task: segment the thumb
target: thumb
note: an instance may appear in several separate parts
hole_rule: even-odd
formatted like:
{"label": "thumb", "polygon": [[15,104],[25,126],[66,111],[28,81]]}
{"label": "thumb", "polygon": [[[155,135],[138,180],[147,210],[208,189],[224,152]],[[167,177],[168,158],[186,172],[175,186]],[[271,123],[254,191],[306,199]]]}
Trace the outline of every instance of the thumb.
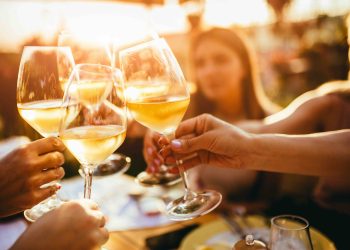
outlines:
{"label": "thumb", "polygon": [[171,141],[171,147],[173,151],[177,153],[181,153],[185,154],[195,152],[200,150],[207,149],[210,141],[209,137],[205,135],[201,135],[196,137],[185,139],[176,139]]}

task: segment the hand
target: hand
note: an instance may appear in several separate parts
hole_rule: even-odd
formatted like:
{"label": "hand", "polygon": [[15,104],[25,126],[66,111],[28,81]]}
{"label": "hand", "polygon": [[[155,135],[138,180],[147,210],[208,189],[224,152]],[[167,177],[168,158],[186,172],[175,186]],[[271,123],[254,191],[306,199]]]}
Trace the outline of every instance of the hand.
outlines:
{"label": "hand", "polygon": [[79,201],[71,201],[63,204],[58,208],[51,211],[44,215],[29,227],[15,243],[11,250],[16,250],[25,249],[29,250],[46,249],[57,250],[68,249],[73,250],[78,249],[82,249],[86,250],[91,249],[95,249],[101,246],[108,240],[108,232],[104,227],[105,223],[105,219],[102,213],[98,209],[97,204],[90,200],[81,200]]}
{"label": "hand", "polygon": [[44,184],[48,183],[52,181],[61,179],[64,175],[64,170],[61,166],[64,162],[64,157],[62,153],[65,148],[62,142],[57,138],[52,137],[42,139],[32,142],[12,151],[0,160],[0,217],[8,216],[22,211],[35,205],[54,194],[60,188],[59,184],[44,188],[39,188]]}
{"label": "hand", "polygon": [[162,136],[158,133],[148,130],[144,138],[144,143],[143,152],[144,158],[147,164],[147,172],[152,173],[157,172],[160,167],[163,163],[163,157],[159,154],[160,148],[161,150],[161,145],[158,143],[161,137]]}
{"label": "hand", "polygon": [[[176,138],[180,138],[171,142],[171,151],[176,154],[177,163],[181,165],[185,170],[199,164],[209,164],[218,167],[224,167],[243,168],[247,166],[247,162],[249,158],[249,144],[251,135],[236,127],[207,114],[205,114],[185,121],[181,123],[176,132]],[[166,164],[173,164],[176,158],[169,153],[169,147],[163,151],[163,155],[166,159]],[[189,157],[195,153],[196,153],[193,157]]]}

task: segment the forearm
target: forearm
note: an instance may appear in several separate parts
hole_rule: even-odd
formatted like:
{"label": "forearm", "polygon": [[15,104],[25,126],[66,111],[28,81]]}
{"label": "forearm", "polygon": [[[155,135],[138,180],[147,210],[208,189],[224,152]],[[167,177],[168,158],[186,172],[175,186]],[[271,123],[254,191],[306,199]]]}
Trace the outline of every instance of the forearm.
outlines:
{"label": "forearm", "polygon": [[246,162],[246,167],[251,169],[275,172],[300,174],[320,176],[335,175],[350,175],[350,129],[330,132],[304,135],[288,135],[274,134],[254,135],[251,140],[252,154],[248,155],[249,159]]}

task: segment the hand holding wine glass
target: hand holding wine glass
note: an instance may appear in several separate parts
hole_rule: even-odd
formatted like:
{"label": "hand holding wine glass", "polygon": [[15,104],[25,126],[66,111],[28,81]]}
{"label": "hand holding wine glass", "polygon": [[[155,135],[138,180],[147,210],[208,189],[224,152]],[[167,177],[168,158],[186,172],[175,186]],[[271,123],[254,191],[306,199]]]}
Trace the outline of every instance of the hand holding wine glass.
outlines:
{"label": "hand holding wine glass", "polygon": [[[109,157],[124,141],[126,134],[126,126],[127,122],[124,95],[124,90],[120,71],[105,65],[91,64],[79,64],[75,68],[70,78],[65,94],[63,103],[65,110],[60,129],[60,137],[66,146],[83,167],[85,177],[84,198],[91,198],[91,193],[92,176],[95,168]],[[87,91],[90,89],[98,89],[98,91]]]}
{"label": "hand holding wine glass", "polygon": [[[59,129],[60,121],[62,117],[62,111],[61,107],[64,91],[61,87],[65,84],[59,80],[61,75],[63,80],[68,77],[74,66],[74,61],[70,49],[66,47],[36,46],[26,46],[23,51],[20,64],[17,83],[17,104],[18,110],[22,118],[34,129],[44,137],[57,136]],[[24,214],[29,221],[34,221],[42,215],[50,210],[58,206],[62,203],[55,194],[49,199],[41,203],[29,210],[26,210]]]}
{"label": "hand holding wine glass", "polygon": [[[124,50],[120,52],[120,62],[126,83],[126,90],[127,106],[136,121],[149,128],[167,137],[169,141],[175,138],[175,131],[182,119],[189,104],[190,96],[186,81],[175,57],[164,39],[155,39]],[[186,220],[203,215],[211,211],[219,205],[221,201],[221,194],[215,191],[206,191],[203,193],[196,193],[190,190],[187,179],[187,173],[179,166],[180,170],[180,174],[183,180],[185,188],[185,192],[184,196],[168,204],[167,211],[169,218],[175,220]],[[158,173],[141,172],[137,177],[138,182],[144,185],[161,185],[172,184],[178,180],[178,175],[169,173],[168,167],[163,166]]]}

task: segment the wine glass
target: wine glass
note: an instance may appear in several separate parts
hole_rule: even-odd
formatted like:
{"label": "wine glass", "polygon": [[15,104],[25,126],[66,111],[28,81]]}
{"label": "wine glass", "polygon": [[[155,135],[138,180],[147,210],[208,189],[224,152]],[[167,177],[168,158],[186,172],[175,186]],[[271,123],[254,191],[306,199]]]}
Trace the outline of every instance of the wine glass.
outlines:
{"label": "wine glass", "polygon": [[309,228],[309,224],[307,220],[299,216],[291,215],[281,215],[272,218],[271,223],[270,244],[269,249],[274,250],[284,249],[287,250],[313,250],[313,247],[310,235]]}
{"label": "wine glass", "polygon": [[[76,64],[90,63],[93,64],[100,64],[114,67],[114,56],[112,43],[107,39],[100,39],[97,37],[92,35],[88,36],[84,36],[77,34],[71,32],[67,30],[64,30],[59,33],[58,40],[58,46],[67,46],[71,48],[74,59]],[[97,166],[94,170],[93,175],[97,177],[108,176],[108,175],[117,174],[119,175],[127,171],[131,164],[130,158],[122,154],[118,153],[114,153],[109,157],[100,165]],[[83,166],[80,166],[79,173],[80,175],[84,176]]]}
{"label": "wine glass", "polygon": [[[186,111],[190,100],[190,96],[185,79],[176,59],[171,50],[164,39],[155,39],[148,42],[142,43],[133,47],[120,51],[120,63],[124,77],[126,86],[125,93],[127,101],[127,106],[136,121],[149,128],[165,136],[170,140],[174,138],[175,131]],[[167,207],[167,212],[170,219],[177,220],[186,220],[203,215],[211,211],[219,205],[222,198],[221,194],[215,191],[206,191],[202,193],[195,193],[189,189],[187,178],[187,173],[179,165],[181,175],[185,188],[185,196],[169,203]],[[167,167],[163,166],[160,173],[152,174],[143,172],[136,177],[137,181],[144,185],[168,184],[178,180],[177,175],[167,173]]]}
{"label": "wine glass", "polygon": [[[71,72],[74,66],[74,62],[72,54],[68,47],[36,46],[25,46],[22,54],[18,76],[17,85],[17,105],[19,113],[24,120],[34,129],[44,137],[54,136],[58,136],[60,122],[62,114],[61,105],[64,92],[62,88],[64,84],[59,78],[60,74],[63,79],[67,79]],[[26,219],[32,222],[48,211],[59,206],[62,202],[55,194],[51,197],[35,206],[31,209],[25,210],[24,215]],[[53,182],[48,185],[53,185]]]}
{"label": "wine glass", "polygon": [[90,199],[91,193],[92,176],[95,168],[109,157],[124,141],[126,134],[126,107],[124,95],[124,91],[121,74],[119,70],[108,66],[96,64],[79,64],[74,69],[65,92],[63,104],[65,108],[64,116],[61,123],[59,136],[66,146],[83,167],[83,170],[85,175],[84,198]]}

